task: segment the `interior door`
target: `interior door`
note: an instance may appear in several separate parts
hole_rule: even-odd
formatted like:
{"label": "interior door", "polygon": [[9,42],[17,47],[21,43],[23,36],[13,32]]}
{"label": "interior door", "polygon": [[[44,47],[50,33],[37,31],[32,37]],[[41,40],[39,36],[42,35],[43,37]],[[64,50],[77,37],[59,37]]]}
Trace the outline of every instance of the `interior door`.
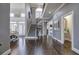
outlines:
{"label": "interior door", "polygon": [[19,25],[17,26],[19,26],[18,30],[19,32],[19,36],[24,36],[25,34],[25,27],[24,23],[19,23]]}

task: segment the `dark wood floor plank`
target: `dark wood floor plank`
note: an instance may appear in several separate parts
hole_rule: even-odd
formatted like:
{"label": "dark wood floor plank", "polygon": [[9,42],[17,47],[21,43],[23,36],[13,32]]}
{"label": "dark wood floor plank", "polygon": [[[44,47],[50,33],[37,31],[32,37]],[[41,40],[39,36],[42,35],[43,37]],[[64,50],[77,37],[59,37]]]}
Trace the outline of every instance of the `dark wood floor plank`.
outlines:
{"label": "dark wood floor plank", "polygon": [[[53,39],[44,37],[44,38],[39,39],[35,41],[36,40],[26,40],[22,37],[20,37],[18,41],[14,43],[11,42],[11,48],[12,50],[11,55],[67,55],[65,54],[69,55],[73,55],[77,54],[73,52],[70,48],[70,42],[67,42],[66,40],[65,45],[60,44],[59,42]],[[67,47],[67,45],[68,45],[68,46]]]}

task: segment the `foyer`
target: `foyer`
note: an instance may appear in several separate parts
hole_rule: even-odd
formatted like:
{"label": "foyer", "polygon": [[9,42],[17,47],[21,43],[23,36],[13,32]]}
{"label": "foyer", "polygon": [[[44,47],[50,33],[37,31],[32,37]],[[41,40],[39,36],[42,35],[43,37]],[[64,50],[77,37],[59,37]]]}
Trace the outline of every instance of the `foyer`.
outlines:
{"label": "foyer", "polygon": [[[59,42],[53,41],[53,39],[51,37],[47,38],[45,37],[43,40],[42,38],[35,41],[36,40],[28,40],[28,41],[21,37],[20,37],[18,41],[14,43],[11,43],[11,48],[12,50],[10,55],[78,55],[76,53],[72,51],[70,47],[71,47],[70,44],[70,42],[66,41],[65,44],[65,48],[63,45],[59,44],[57,44],[59,45],[55,44]],[[50,45],[49,42],[46,40],[49,40],[50,38],[51,42]]]}
{"label": "foyer", "polygon": [[1,18],[0,23],[0,54],[3,55],[78,55],[79,53],[79,35],[78,37],[79,33],[78,34],[79,30],[79,4],[77,3],[9,3],[11,4],[7,3],[3,3],[1,4],[0,5],[0,20]]}

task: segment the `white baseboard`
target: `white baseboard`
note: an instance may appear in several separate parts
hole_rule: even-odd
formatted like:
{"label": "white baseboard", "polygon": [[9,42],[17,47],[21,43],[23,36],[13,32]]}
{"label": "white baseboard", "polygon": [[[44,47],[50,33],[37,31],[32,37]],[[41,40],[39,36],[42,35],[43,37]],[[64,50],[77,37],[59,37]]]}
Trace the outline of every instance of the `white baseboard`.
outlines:
{"label": "white baseboard", "polygon": [[62,44],[63,44],[62,41],[57,39],[58,38],[53,37],[52,38],[56,40]]}
{"label": "white baseboard", "polygon": [[72,50],[78,54],[79,54],[79,50],[75,48],[72,48]]}
{"label": "white baseboard", "polygon": [[2,54],[3,55],[8,55],[11,51],[11,49],[9,49]]}
{"label": "white baseboard", "polygon": [[38,37],[25,37],[26,40],[34,40],[38,39]]}

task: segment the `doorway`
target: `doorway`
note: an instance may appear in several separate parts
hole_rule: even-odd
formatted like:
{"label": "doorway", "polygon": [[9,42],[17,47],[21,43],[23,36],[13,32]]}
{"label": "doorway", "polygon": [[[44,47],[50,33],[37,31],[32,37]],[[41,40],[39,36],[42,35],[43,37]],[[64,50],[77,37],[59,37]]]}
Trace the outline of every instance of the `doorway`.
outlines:
{"label": "doorway", "polygon": [[10,22],[10,32],[12,33],[13,32],[17,33],[17,36],[25,36],[25,22]]}
{"label": "doorway", "polygon": [[68,13],[63,16],[61,22],[62,22],[61,27],[61,41],[63,45],[64,43],[64,51],[65,53],[69,53],[70,54],[71,49],[72,51],[73,45],[73,11],[72,11]]}
{"label": "doorway", "polygon": [[64,16],[64,52],[66,52],[70,50],[71,50],[71,45],[72,41],[71,41],[72,29],[72,14],[68,14],[70,15]]}
{"label": "doorway", "polygon": [[25,22],[19,22],[18,25],[18,30],[19,36],[25,36]]}

